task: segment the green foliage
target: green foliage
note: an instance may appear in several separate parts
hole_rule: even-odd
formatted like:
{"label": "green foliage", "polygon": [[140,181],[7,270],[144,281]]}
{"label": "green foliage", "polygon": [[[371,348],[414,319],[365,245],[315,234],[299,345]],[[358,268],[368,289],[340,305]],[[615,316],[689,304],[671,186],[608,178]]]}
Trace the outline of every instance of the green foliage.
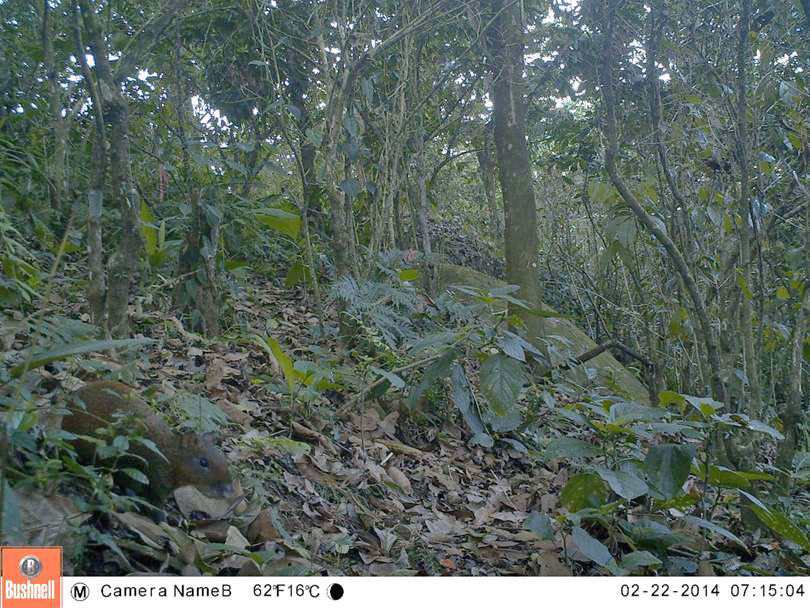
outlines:
{"label": "green foliage", "polygon": [[0,267],[2,271],[0,275],[0,303],[7,307],[31,304],[33,300],[39,296],[36,290],[40,281],[40,272],[32,253],[26,246],[22,235],[12,224],[10,218],[0,206]]}
{"label": "green foliage", "polygon": [[[743,423],[749,434],[777,438],[772,428],[759,422],[720,413],[721,405],[710,399],[668,392],[661,394],[661,407],[655,408],[611,400],[571,403],[557,410],[566,436],[546,442],[540,457],[544,460],[570,459],[582,472],[570,478],[560,494],[561,511],[557,520],[559,525],[572,525],[577,546],[589,559],[615,573],[623,569],[631,571],[647,568],[660,573],[677,571],[670,548],[682,542],[666,522],[675,519],[694,528],[704,535],[729,541],[739,549],[748,551],[747,543],[730,529],[736,523],[726,515],[713,517],[717,503],[750,508],[762,522],[775,533],[805,548],[808,536],[800,525],[783,514],[777,505],[769,506],[744,490],[754,483],[776,483],[775,477],[765,472],[739,471],[710,464],[706,475],[706,463],[713,455],[712,436],[729,432]],[[586,521],[602,530],[598,538],[619,539],[613,527],[617,525],[638,542],[629,547],[645,548],[643,556],[634,550],[621,558],[614,552],[619,565],[610,561],[605,540],[599,540],[591,533],[586,537],[576,529]],[[645,504],[651,519],[632,521],[620,515],[636,504]],[[583,439],[590,436],[601,451],[591,449]],[[702,481],[699,492],[691,482],[694,478]]]}

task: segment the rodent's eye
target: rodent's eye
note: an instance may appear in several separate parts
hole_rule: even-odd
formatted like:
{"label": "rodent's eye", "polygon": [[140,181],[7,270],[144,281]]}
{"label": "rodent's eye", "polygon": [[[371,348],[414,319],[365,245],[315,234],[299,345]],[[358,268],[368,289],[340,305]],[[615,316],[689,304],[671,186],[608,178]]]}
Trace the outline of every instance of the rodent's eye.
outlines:
{"label": "rodent's eye", "polygon": [[209,464],[207,459],[203,457],[204,458],[200,458],[199,461],[200,466],[204,468],[208,468]]}

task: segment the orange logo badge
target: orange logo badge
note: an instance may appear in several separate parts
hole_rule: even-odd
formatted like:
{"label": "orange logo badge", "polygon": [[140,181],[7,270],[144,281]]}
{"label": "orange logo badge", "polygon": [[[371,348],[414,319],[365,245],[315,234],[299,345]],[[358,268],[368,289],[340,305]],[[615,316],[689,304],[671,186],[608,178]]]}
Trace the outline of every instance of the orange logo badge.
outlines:
{"label": "orange logo badge", "polygon": [[0,608],[61,608],[61,574],[62,562],[61,547],[2,547],[0,551],[0,562],[2,581],[2,590],[0,590]]}

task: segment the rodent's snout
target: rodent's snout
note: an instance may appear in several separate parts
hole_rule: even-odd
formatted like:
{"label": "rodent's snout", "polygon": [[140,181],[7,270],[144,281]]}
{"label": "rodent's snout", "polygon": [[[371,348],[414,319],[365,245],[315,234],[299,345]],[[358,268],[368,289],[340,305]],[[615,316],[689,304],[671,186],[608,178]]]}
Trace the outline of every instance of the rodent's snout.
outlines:
{"label": "rodent's snout", "polygon": [[212,494],[218,497],[225,497],[233,495],[235,491],[234,488],[234,484],[229,481],[227,482],[219,482],[211,484],[208,487],[211,493]]}

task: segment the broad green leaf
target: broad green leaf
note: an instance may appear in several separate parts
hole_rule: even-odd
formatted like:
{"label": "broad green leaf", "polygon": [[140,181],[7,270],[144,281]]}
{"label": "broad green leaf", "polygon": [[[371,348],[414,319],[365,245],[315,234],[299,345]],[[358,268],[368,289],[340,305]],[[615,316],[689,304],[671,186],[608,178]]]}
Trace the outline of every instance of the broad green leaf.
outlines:
{"label": "broad green leaf", "polygon": [[596,563],[602,566],[607,566],[613,558],[606,546],[594,538],[580,527],[575,527],[572,532],[572,537],[574,542],[583,554]]}
{"label": "broad green leaf", "polygon": [[650,566],[657,566],[662,565],[663,562],[648,551],[634,551],[624,556],[620,562],[620,566],[628,571],[633,572],[643,567]]}
{"label": "broad green leaf", "polygon": [[738,273],[736,279],[737,284],[747,300],[753,300],[753,295],[748,285],[746,280],[742,274],[743,273]]}
{"label": "broad green leaf", "polygon": [[540,513],[536,511],[532,511],[524,523],[524,528],[530,531],[542,540],[551,540],[554,536],[554,530],[551,523],[551,519],[545,514]]}
{"label": "broad green leaf", "polygon": [[255,214],[257,222],[274,229],[288,236],[293,239],[297,238],[300,231],[301,223],[300,215],[291,213],[280,209],[270,208],[265,208]]}
{"label": "broad green leaf", "polygon": [[789,107],[794,107],[799,103],[802,97],[801,92],[794,81],[780,81],[779,94],[782,101]]}
{"label": "broad green leaf", "polygon": [[698,497],[690,494],[683,494],[683,495],[667,500],[659,500],[657,499],[653,501],[653,509],[656,511],[661,511],[673,508],[683,511],[695,505],[699,499]]}
{"label": "broad green leaf", "polygon": [[601,467],[597,467],[596,472],[603,480],[607,482],[613,491],[620,496],[628,500],[632,500],[647,493],[649,489],[646,483],[634,474],[626,471],[614,471]]}
{"label": "broad green leaf", "polygon": [[412,282],[418,280],[421,274],[419,268],[412,268],[408,269],[404,269],[399,272],[399,281],[408,281]]}
{"label": "broad green leaf", "polygon": [[120,471],[138,482],[145,485],[149,485],[149,479],[142,471],[132,468],[125,468]]}
{"label": "broad green leaf", "polygon": [[22,512],[20,508],[20,501],[18,495],[4,478],[0,483],[4,483],[2,509],[3,515],[4,535],[6,543],[11,544],[25,545],[30,538],[28,535],[23,533]]}
{"label": "broad green leaf", "polygon": [[[723,467],[711,466],[709,468],[708,482],[713,485],[730,488],[748,488],[751,484],[750,480],[735,471]],[[693,467],[693,472],[705,481],[706,478],[705,471],[705,467]]]}
{"label": "broad green leaf", "polygon": [[693,455],[691,447],[673,444],[665,444],[657,446],[653,446],[648,452],[644,464],[644,469],[647,476],[647,482],[666,499],[673,498],[682,492],[682,487],[688,476],[691,466]]}
{"label": "broad green leaf", "polygon": [[499,433],[509,433],[518,429],[523,422],[523,416],[518,408],[508,412],[504,415],[498,415],[490,409],[487,413],[487,421],[492,431]]}
{"label": "broad green leaf", "polygon": [[682,395],[690,405],[692,405],[694,409],[701,413],[701,415],[707,418],[710,417],[723,407],[723,404],[709,397],[700,397],[688,395]]}
{"label": "broad green leaf", "polygon": [[682,408],[686,405],[686,401],[683,396],[673,391],[666,390],[660,392],[658,396],[659,400],[659,406],[665,407],[671,404],[677,405]]}
{"label": "broad green leaf", "polygon": [[748,423],[748,428],[754,431],[764,433],[770,436],[777,441],[784,441],[784,435],[772,427],[758,420],[750,420]]}
{"label": "broad green leaf", "polygon": [[781,536],[798,544],[806,551],[810,552],[810,538],[797,526],[779,511],[767,507],[758,499],[752,495],[740,490],[740,493],[751,501],[750,507],[757,517],[769,528]]}
{"label": "broad green leaf", "polygon": [[590,473],[582,473],[571,478],[566,484],[560,493],[560,504],[571,512],[576,512],[587,507],[597,508],[606,502],[608,494],[607,487],[604,481],[594,474]]}
{"label": "broad green leaf", "polygon": [[471,438],[470,443],[475,445],[479,445],[487,449],[494,447],[494,440],[487,432],[481,432],[476,434]]}
{"label": "broad green leaf", "polygon": [[517,401],[525,379],[522,365],[516,360],[501,354],[493,354],[485,361],[480,370],[480,381],[481,389],[493,410],[498,416],[503,416],[513,409]]}
{"label": "broad green leaf", "polygon": [[496,339],[496,343],[505,354],[521,362],[525,362],[525,355],[522,343],[523,341],[520,337],[511,333],[500,336]]}
{"label": "broad green leaf", "polygon": [[360,182],[354,178],[349,178],[341,181],[339,185],[341,190],[347,195],[350,199],[356,197],[362,190]]}

